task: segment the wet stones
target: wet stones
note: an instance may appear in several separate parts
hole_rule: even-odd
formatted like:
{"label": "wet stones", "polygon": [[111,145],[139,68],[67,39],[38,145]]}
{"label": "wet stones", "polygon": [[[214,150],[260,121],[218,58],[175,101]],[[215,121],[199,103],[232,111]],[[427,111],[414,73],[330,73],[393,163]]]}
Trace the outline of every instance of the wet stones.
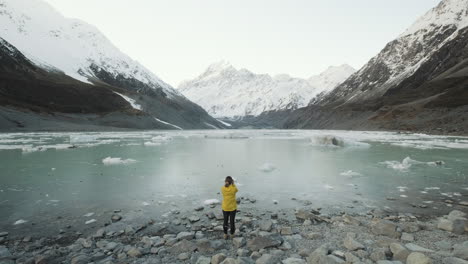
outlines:
{"label": "wet stones", "polygon": [[212,263],[211,260],[211,258],[203,256],[200,256],[195,263],[196,264],[208,264]]}
{"label": "wet stones", "polygon": [[264,220],[260,222],[259,225],[260,230],[263,231],[270,232],[272,230],[273,222],[270,220]]}
{"label": "wet stones", "polygon": [[223,253],[219,253],[217,254],[213,256],[212,256],[211,260],[211,264],[217,264],[221,263],[226,259],[226,255]]}
{"label": "wet stones", "polygon": [[468,261],[466,261],[462,259],[454,257],[450,257],[443,259],[443,264],[468,264]]}
{"label": "wet stones", "polygon": [[395,260],[404,261],[402,262],[406,261],[407,258],[410,253],[410,251],[402,245],[397,243],[394,243],[390,244],[390,249],[393,255],[393,259]]}
{"label": "wet stones", "polygon": [[141,251],[137,248],[133,247],[129,249],[126,254],[130,257],[136,258],[141,256],[142,255]]}
{"label": "wet stones", "polygon": [[435,251],[425,248],[422,247],[412,243],[409,243],[404,246],[411,251],[420,252],[432,253]]}
{"label": "wet stones", "polygon": [[204,207],[203,206],[199,206],[194,209],[196,211],[200,211],[204,210]]}
{"label": "wet stones", "polygon": [[355,240],[356,235],[353,233],[348,233],[345,239],[343,244],[345,247],[346,248],[351,251],[355,251],[361,249],[365,249],[364,245],[356,241]]}
{"label": "wet stones", "polygon": [[8,249],[4,246],[0,246],[0,260],[4,259],[8,259],[12,258],[12,255]]}
{"label": "wet stones", "polygon": [[468,260],[468,241],[466,241],[460,244],[456,244],[454,247],[453,255],[456,257],[466,260]]}
{"label": "wet stones", "polygon": [[192,242],[185,239],[175,244],[170,248],[170,252],[173,254],[178,254],[186,252],[193,252],[198,247]]}
{"label": "wet stones", "polygon": [[283,235],[292,235],[293,233],[293,231],[291,227],[287,226],[288,227],[282,227],[280,230],[280,234]]}
{"label": "wet stones", "polygon": [[303,259],[295,258],[288,258],[284,260],[283,259],[282,264],[306,264],[306,263]]}
{"label": "wet stones", "polygon": [[113,223],[120,221],[122,218],[123,217],[117,214],[113,214],[115,215],[112,215],[111,220]]}
{"label": "wet stones", "polygon": [[184,239],[188,240],[192,240],[194,238],[195,234],[195,232],[181,232],[177,234],[176,239],[179,240],[184,240]]}
{"label": "wet stones", "polygon": [[233,245],[237,248],[240,248],[244,246],[245,244],[246,243],[244,238],[242,237],[235,237],[235,239],[234,237],[232,241]]}
{"label": "wet stones", "polygon": [[276,247],[280,245],[282,241],[279,239],[267,236],[268,237],[256,237],[252,239],[247,242],[247,248],[252,251],[258,251],[258,250],[267,248]]}
{"label": "wet stones", "polygon": [[414,241],[414,235],[413,235],[409,233],[403,232],[401,238],[402,241],[406,241],[410,242]]}
{"label": "wet stones", "polygon": [[192,223],[194,223],[200,221],[200,217],[196,216],[197,215],[193,215],[189,217],[188,220]]}
{"label": "wet stones", "polygon": [[407,264],[431,264],[432,262],[430,258],[421,253],[417,252],[412,252],[408,257],[406,261]]}

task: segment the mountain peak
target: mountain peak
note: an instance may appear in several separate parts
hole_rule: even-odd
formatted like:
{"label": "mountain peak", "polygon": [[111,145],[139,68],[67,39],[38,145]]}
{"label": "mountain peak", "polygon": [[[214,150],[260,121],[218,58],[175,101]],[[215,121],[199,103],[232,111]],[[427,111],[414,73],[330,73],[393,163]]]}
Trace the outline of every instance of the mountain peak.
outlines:
{"label": "mountain peak", "polygon": [[435,7],[430,10],[409,27],[401,36],[413,34],[421,30],[425,30],[436,27],[450,25],[455,25],[459,29],[463,28],[468,26],[468,0],[443,0]]}
{"label": "mountain peak", "polygon": [[213,72],[220,72],[226,69],[234,68],[230,62],[226,60],[220,60],[220,61],[213,63],[209,65],[206,71]]}
{"label": "mountain peak", "polygon": [[344,81],[356,71],[353,67],[347,64],[343,64],[338,66],[329,66],[326,70],[321,73],[317,75],[311,76],[308,80],[311,85],[318,88],[323,91],[329,91],[331,90]]}

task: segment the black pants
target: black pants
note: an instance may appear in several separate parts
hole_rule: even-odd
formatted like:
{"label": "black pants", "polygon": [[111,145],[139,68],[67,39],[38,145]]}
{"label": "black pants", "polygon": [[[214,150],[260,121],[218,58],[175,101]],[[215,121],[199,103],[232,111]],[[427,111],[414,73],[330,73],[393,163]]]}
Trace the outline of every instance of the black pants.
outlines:
{"label": "black pants", "polygon": [[224,211],[223,209],[224,225],[223,223],[224,234],[227,234],[229,225],[228,226],[228,221],[229,219],[230,229],[230,233],[233,234],[235,233],[235,220],[236,210],[234,211]]}

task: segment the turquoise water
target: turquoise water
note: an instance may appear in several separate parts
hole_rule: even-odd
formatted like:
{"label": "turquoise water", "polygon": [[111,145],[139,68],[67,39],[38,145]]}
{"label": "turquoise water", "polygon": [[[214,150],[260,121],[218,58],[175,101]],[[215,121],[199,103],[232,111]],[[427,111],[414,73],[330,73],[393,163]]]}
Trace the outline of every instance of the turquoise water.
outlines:
{"label": "turquoise water", "polygon": [[[301,207],[303,201],[310,201],[314,207],[331,208],[355,208],[363,211],[375,208],[386,208],[404,212],[441,213],[452,210],[455,206],[444,202],[448,199],[458,202],[468,200],[468,138],[373,132],[270,130],[225,130],[221,131],[169,131],[74,133],[34,133],[0,134],[0,229],[18,230],[57,224],[65,225],[65,220],[54,222],[49,219],[66,219],[84,227],[85,220],[96,219],[117,209],[150,211],[157,216],[163,216],[172,210],[185,210],[201,205],[208,199],[220,199],[219,190],[225,176],[230,175],[236,179],[241,196],[255,198],[258,202],[247,206],[271,209]],[[13,225],[17,220],[26,220],[23,224]],[[92,212],[94,216],[84,216]]]}

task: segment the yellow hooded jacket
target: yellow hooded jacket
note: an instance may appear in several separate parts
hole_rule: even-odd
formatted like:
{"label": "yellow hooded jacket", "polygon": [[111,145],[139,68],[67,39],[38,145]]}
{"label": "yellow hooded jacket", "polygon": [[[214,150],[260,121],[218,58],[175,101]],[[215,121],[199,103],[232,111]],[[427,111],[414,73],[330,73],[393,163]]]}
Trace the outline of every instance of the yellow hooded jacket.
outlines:
{"label": "yellow hooded jacket", "polygon": [[221,189],[222,195],[223,195],[222,208],[223,211],[233,211],[237,210],[236,194],[238,191],[237,187],[233,184],[227,187],[223,186]]}

